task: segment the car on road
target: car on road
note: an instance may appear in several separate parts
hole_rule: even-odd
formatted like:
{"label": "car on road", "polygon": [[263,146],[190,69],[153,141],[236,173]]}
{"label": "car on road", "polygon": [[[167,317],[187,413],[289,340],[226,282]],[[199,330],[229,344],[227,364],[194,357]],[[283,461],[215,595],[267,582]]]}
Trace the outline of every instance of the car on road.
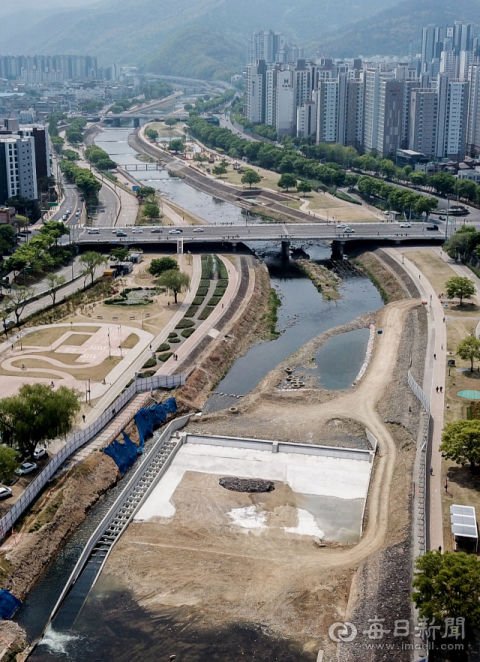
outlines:
{"label": "car on road", "polygon": [[133,229],[132,232],[134,234],[143,233],[143,229],[137,228],[138,229]]}
{"label": "car on road", "polygon": [[8,318],[2,322],[2,325],[7,328],[13,326],[15,326],[16,323],[14,319],[10,318]]}
{"label": "car on road", "polygon": [[66,212],[67,215],[71,213],[71,210],[69,209],[67,209]]}
{"label": "car on road", "polygon": [[339,229],[347,228],[348,226],[346,224],[342,223],[341,224],[337,224],[336,227]]}
{"label": "car on road", "polygon": [[438,231],[438,229],[439,229],[437,225],[430,225],[425,228],[429,231]]}
{"label": "car on road", "polygon": [[350,228],[351,227],[347,227],[344,229],[344,233],[351,234],[349,233],[353,233],[356,231]]}
{"label": "car on road", "polygon": [[15,472],[16,475],[21,476],[28,474],[36,470],[37,469],[37,465],[35,463],[31,462],[25,462],[20,465],[20,466]]}
{"label": "car on road", "polygon": [[193,232],[204,232],[204,229],[200,227],[198,227],[194,229]]}
{"label": "car on road", "polygon": [[127,237],[127,233],[122,231],[117,231],[116,234],[117,237]]}
{"label": "car on road", "polygon": [[34,452],[33,457],[36,460],[38,460],[47,455],[47,452],[45,448],[41,447],[37,447]]}
{"label": "car on road", "polygon": [[63,214],[62,219],[63,220],[67,220],[68,216],[67,214]]}
{"label": "car on road", "polygon": [[100,230],[98,229],[89,229],[87,233],[90,234],[100,234]]}
{"label": "car on road", "polygon": [[412,227],[410,223],[402,223],[401,225],[400,223],[400,228],[410,228]]}
{"label": "car on road", "polygon": [[9,498],[13,496],[13,493],[11,489],[5,486],[0,486],[0,499],[2,499]]}
{"label": "car on road", "polygon": [[182,230],[176,229],[175,230],[171,230],[170,229],[169,234],[182,234]]}
{"label": "car on road", "polygon": [[446,220],[444,216],[439,216],[439,220]]}
{"label": "car on road", "polygon": [[160,228],[153,228],[152,230],[151,228],[151,233],[162,233],[162,229]]}
{"label": "car on road", "polygon": [[75,212],[76,216],[78,216],[82,213],[80,212],[82,211],[78,210]]}

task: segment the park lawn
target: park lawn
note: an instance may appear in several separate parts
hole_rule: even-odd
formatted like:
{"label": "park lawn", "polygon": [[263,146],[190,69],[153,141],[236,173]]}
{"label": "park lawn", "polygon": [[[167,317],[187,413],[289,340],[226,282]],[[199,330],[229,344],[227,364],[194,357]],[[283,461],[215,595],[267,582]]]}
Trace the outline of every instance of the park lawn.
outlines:
{"label": "park lawn", "polygon": [[[449,265],[438,254],[439,248],[415,251],[406,250],[404,254],[426,277],[433,286],[435,290],[438,294],[445,293],[445,282],[452,277],[457,275]],[[445,309],[445,314],[461,317],[466,316],[478,317],[480,313],[480,306],[475,302],[465,301],[461,306],[457,300],[454,304],[448,303],[448,308]]]}
{"label": "park lawn", "polygon": [[84,344],[93,334],[73,334],[63,341],[61,345],[67,345],[80,346]]}
{"label": "park lawn", "polygon": [[[24,345],[39,347],[47,347],[71,330],[93,335],[101,327],[87,327],[75,326],[71,328],[66,326],[56,326],[43,329],[37,330],[25,335],[22,339]],[[65,344],[78,344],[66,342]]]}
{"label": "park lawn", "polygon": [[160,138],[169,138],[167,139],[176,138],[185,138],[185,134],[183,132],[176,129],[170,129],[162,122],[153,122],[148,124],[148,128],[155,129],[158,133]]}
{"label": "park lawn", "polygon": [[[29,369],[45,369],[54,370],[67,373],[79,381],[82,381],[90,379],[94,381],[100,381],[104,379],[122,359],[119,357],[107,357],[101,364],[89,368],[73,369],[67,365],[63,366],[55,366],[41,360],[41,356],[37,359],[20,359],[12,364],[21,368],[22,362],[28,370],[22,371],[21,375],[30,375]],[[18,372],[15,373],[2,370],[2,374],[14,375],[19,376]],[[36,373],[43,378],[50,376],[45,373]],[[58,359],[58,353],[51,356]],[[59,377],[54,376],[55,379]]]}
{"label": "park lawn", "polygon": [[[40,360],[44,357],[53,359],[62,363],[67,367],[73,365],[83,365],[75,361],[82,355],[80,354],[74,354],[45,351],[34,355]],[[33,355],[28,353],[28,350],[23,352],[29,355],[23,359],[21,353],[16,361],[11,364],[20,367],[22,363],[28,366],[28,362]],[[57,367],[46,360],[44,367],[50,367],[53,371]],[[59,367],[58,367],[58,369],[64,369]]]}
{"label": "park lawn", "polygon": [[136,333],[131,333],[123,342],[121,345],[122,349],[131,349],[136,346],[139,341],[139,337]]}

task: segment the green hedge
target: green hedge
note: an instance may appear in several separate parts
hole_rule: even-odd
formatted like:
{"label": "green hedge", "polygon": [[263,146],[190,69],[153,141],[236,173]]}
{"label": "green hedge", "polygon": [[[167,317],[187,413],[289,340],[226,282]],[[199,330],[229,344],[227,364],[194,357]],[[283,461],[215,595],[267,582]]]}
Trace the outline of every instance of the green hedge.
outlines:
{"label": "green hedge", "polygon": [[213,267],[213,259],[211,255],[203,255],[201,265],[202,263],[202,279],[210,279],[210,277]]}
{"label": "green hedge", "polygon": [[159,352],[164,352],[169,350],[170,348],[170,347],[169,343],[165,342],[166,343],[163,343],[158,347],[156,351]]}
{"label": "green hedge", "polygon": [[217,282],[217,287],[222,287],[226,288],[228,285],[228,279],[220,278]]}
{"label": "green hedge", "polygon": [[202,287],[206,287],[208,288],[210,284],[210,280],[208,279],[201,279],[199,283],[199,286]]}
{"label": "green hedge", "polygon": [[217,286],[214,292],[213,296],[222,297],[224,294],[226,290],[227,289],[221,286],[219,287]]}
{"label": "green hedge", "polygon": [[166,352],[166,353],[158,355],[158,359],[163,362],[167,361],[173,354],[173,352]]}
{"label": "green hedge", "polygon": [[153,358],[149,358],[142,367],[142,369],[152,368],[153,367],[157,365],[157,363],[155,359]]}
{"label": "green hedge", "polygon": [[196,297],[203,296],[203,297],[207,295],[209,287],[200,287],[197,289],[196,296]]}
{"label": "green hedge", "polygon": [[197,305],[191,305],[190,307],[185,314],[184,318],[185,317],[186,317],[190,318],[195,316],[199,309],[199,306]]}
{"label": "green hedge", "polygon": [[173,338],[177,338],[178,336],[179,335],[175,332],[170,332],[168,336],[168,338],[169,340]]}
{"label": "green hedge", "polygon": [[169,339],[169,341],[171,344],[175,344],[181,342],[181,338],[177,337]]}
{"label": "green hedge", "polygon": [[186,338],[190,337],[195,331],[195,329],[193,328],[186,328],[188,329],[184,329],[181,333],[182,336]]}
{"label": "green hedge", "polygon": [[206,306],[203,310],[198,317],[199,320],[204,320],[208,318],[208,317],[214,309],[215,307],[210,306]]}
{"label": "green hedge", "polygon": [[195,323],[193,320],[182,318],[176,326],[175,328],[178,329],[182,329],[191,327],[195,325]]}
{"label": "green hedge", "polygon": [[210,300],[208,302],[207,306],[214,306],[218,305],[221,300],[224,297],[220,296],[212,296]]}
{"label": "green hedge", "polygon": [[217,256],[217,270],[220,279],[227,279],[228,281],[228,273],[226,268],[222,260]]}
{"label": "green hedge", "polygon": [[145,378],[154,376],[156,374],[156,370],[147,370],[141,374],[141,377]]}
{"label": "green hedge", "polygon": [[194,300],[192,301],[192,305],[195,306],[200,306],[203,302],[205,298],[205,296],[195,296]]}

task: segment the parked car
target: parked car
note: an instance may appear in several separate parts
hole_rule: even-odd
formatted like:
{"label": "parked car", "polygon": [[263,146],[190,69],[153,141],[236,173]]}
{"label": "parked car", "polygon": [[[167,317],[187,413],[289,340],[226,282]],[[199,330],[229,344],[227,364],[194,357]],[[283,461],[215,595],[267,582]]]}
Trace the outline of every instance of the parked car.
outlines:
{"label": "parked car", "polygon": [[5,486],[0,486],[0,499],[10,498],[13,494],[12,490],[9,488]]}
{"label": "parked car", "polygon": [[143,233],[143,229],[137,228],[132,230],[132,233],[136,234],[141,233]]}
{"label": "parked car", "polygon": [[176,229],[175,230],[171,230],[170,229],[169,234],[181,234],[182,232],[182,230]]}
{"label": "parked car", "polygon": [[400,223],[400,228],[410,228],[412,227],[410,223],[402,223],[401,225]]}
{"label": "parked car", "polygon": [[16,475],[21,476],[28,474],[36,470],[37,469],[37,465],[35,463],[31,462],[25,462],[20,465],[20,466],[15,472]]}
{"label": "parked car", "polygon": [[443,216],[439,216],[439,220],[445,220],[447,219]]}
{"label": "parked car", "polygon": [[204,232],[204,229],[200,227],[198,227],[194,229],[193,232]]}
{"label": "parked car", "polygon": [[33,456],[35,460],[38,460],[47,455],[47,453],[46,449],[42,447],[39,447],[35,449]]}
{"label": "parked car", "polygon": [[439,229],[437,225],[430,225],[425,228],[429,231],[437,231]]}
{"label": "parked car", "polygon": [[162,233],[162,229],[158,228],[153,228],[151,231],[151,233]]}

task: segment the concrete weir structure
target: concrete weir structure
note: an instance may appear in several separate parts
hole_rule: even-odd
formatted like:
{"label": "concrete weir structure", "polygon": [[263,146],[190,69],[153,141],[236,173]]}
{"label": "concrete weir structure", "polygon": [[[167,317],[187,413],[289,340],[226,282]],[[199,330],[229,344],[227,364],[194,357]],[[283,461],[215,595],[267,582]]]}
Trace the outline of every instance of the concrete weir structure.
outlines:
{"label": "concrete weir structure", "polygon": [[[170,466],[135,516],[135,522],[147,521],[153,518],[173,518],[177,511],[171,499],[187,471],[217,476],[231,476],[269,480],[288,485],[296,499],[296,522],[294,526],[283,527],[285,533],[312,536],[327,540],[337,540],[341,542],[357,542],[360,538],[375,450],[352,449],[251,439],[184,434],[181,444]],[[228,524],[258,533],[271,525],[261,504],[256,503],[248,507],[233,509],[225,514]]]}

